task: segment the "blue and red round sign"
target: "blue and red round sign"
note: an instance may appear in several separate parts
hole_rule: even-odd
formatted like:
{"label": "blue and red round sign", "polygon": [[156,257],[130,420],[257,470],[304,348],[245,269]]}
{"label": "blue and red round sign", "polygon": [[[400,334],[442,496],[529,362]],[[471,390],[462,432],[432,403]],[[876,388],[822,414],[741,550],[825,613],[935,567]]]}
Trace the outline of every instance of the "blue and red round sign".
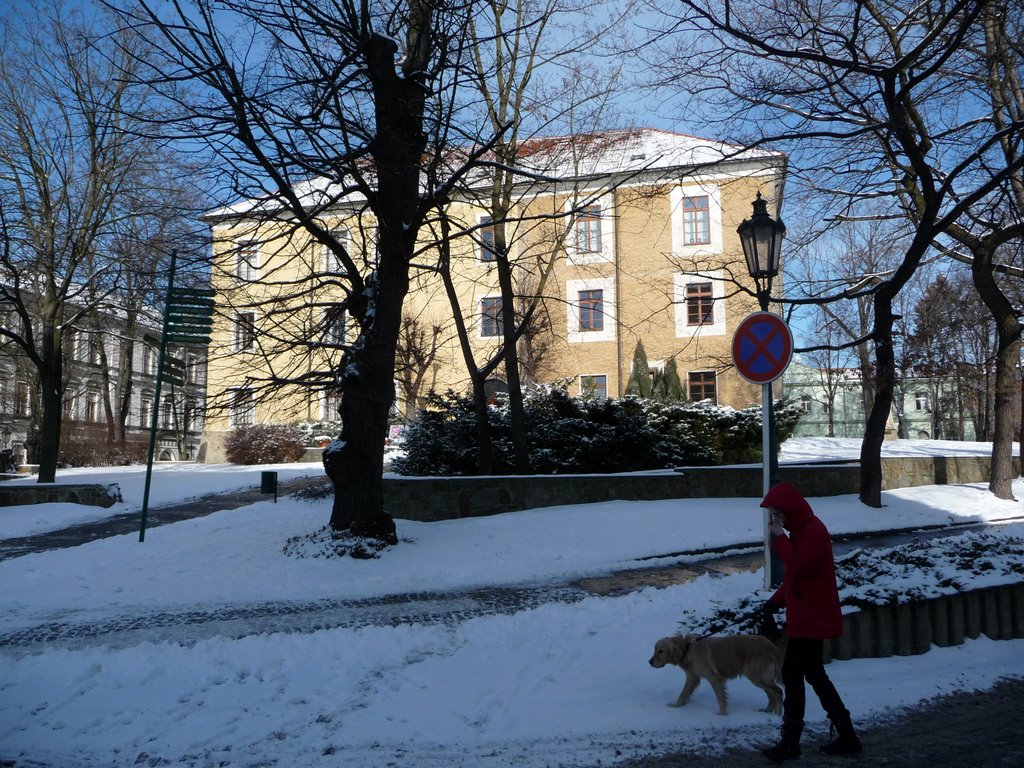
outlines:
{"label": "blue and red round sign", "polygon": [[791,361],[793,352],[793,339],[790,329],[783,319],[774,313],[761,311],[750,314],[739,325],[735,333],[732,344],[732,355],[737,372],[747,381],[757,384],[767,384],[781,376]]}

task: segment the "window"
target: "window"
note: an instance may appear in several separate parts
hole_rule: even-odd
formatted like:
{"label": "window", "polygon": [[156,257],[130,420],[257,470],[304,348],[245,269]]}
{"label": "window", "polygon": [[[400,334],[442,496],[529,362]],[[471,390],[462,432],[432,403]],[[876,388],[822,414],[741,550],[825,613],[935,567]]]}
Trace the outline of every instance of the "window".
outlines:
{"label": "window", "polygon": [[174,422],[174,418],[173,399],[170,397],[165,397],[163,403],[161,423],[162,428],[167,429],[172,429]]}
{"label": "window", "polygon": [[500,297],[484,297],[480,303],[480,309],[481,319],[480,332],[482,337],[494,337],[501,336],[503,331],[502,316],[502,301]]}
{"label": "window", "polygon": [[321,403],[321,420],[326,421],[335,422],[340,420],[341,400],[342,398],[340,389],[330,389],[323,392]]}
{"label": "window", "polygon": [[674,278],[674,292],[673,297],[675,334],[677,338],[690,338],[720,336],[725,336],[728,332],[726,320],[727,302],[724,289],[726,276],[722,270],[711,270],[697,273],[675,273]]}
{"label": "window", "polygon": [[235,276],[239,282],[250,282],[257,279],[259,266],[259,253],[256,244],[250,243],[245,244],[239,244],[236,253],[235,272]]}
{"label": "window", "polygon": [[197,355],[189,353],[186,356],[185,364],[186,368],[186,382],[190,384],[196,384],[198,381],[198,377],[199,359]]}
{"label": "window", "polygon": [[185,404],[183,414],[183,426],[184,431],[193,431],[195,426],[197,409],[197,402],[192,399],[188,399]]}
{"label": "window", "polygon": [[100,365],[103,340],[100,334],[96,333],[92,333],[88,335],[89,345],[88,362],[95,365]]}
{"label": "window", "polygon": [[[345,274],[344,266],[338,256],[331,248],[326,245],[321,245],[323,271],[327,273],[336,273]],[[340,229],[338,230],[332,230],[330,233],[334,240],[348,252],[350,248],[350,239],[348,229]]]}
{"label": "window", "polygon": [[710,325],[714,323],[714,307],[713,286],[712,282],[701,282],[686,284],[687,325],[692,326]]}
{"label": "window", "polygon": [[580,375],[580,395],[598,398],[607,398],[607,375]]}
{"label": "window", "polygon": [[566,298],[565,304],[567,313],[567,340],[571,343],[592,343],[614,341],[616,330],[615,313],[616,307],[614,278],[591,278],[566,281],[563,294]]}
{"label": "window", "polygon": [[495,234],[492,217],[488,215],[480,216],[479,222],[480,228],[480,242],[479,259],[484,262],[491,262],[496,260],[497,254],[495,246]]}
{"label": "window", "polygon": [[147,428],[151,427],[152,411],[152,398],[143,397],[140,401],[140,405],[139,420],[140,426]]}
{"label": "window", "polygon": [[231,426],[245,426],[255,424],[254,404],[252,391],[244,389],[233,390],[231,395],[230,416],[230,420]]}
{"label": "window", "polygon": [[930,411],[930,402],[929,395],[926,393],[920,392],[915,394],[915,411]]}
{"label": "window", "polygon": [[157,351],[151,346],[144,343],[142,351],[142,373],[151,376],[156,374],[156,365]]}
{"label": "window", "polygon": [[579,291],[578,296],[579,326],[580,331],[602,331],[604,327],[603,296],[603,289]]}
{"label": "window", "polygon": [[707,244],[711,243],[710,226],[710,209],[709,198],[706,194],[700,196],[686,197],[682,199],[684,243],[686,245]]}
{"label": "window", "polygon": [[86,395],[86,405],[85,420],[90,423],[98,423],[100,420],[100,411],[99,394],[94,392],[88,392]]}
{"label": "window", "polygon": [[717,403],[716,382],[716,374],[712,371],[705,371],[703,372],[690,372],[688,378],[689,398],[693,401],[710,400]]}
{"label": "window", "polygon": [[20,416],[27,416],[31,415],[31,389],[28,383],[22,382],[18,382],[15,391],[15,415]]}
{"label": "window", "polygon": [[324,312],[324,342],[329,345],[334,346],[343,346],[345,342],[347,317],[345,312],[338,306],[327,308]]}
{"label": "window", "polygon": [[236,315],[234,334],[235,351],[252,351],[255,345],[255,313],[251,312],[241,312]]}
{"label": "window", "polygon": [[812,400],[811,396],[807,395],[803,395],[800,399],[800,407],[803,413],[811,414],[812,408]]}
{"label": "window", "polygon": [[591,205],[580,210],[577,214],[575,225],[575,233],[576,245],[578,252],[592,254],[602,252],[602,236],[601,227],[602,223],[601,208],[597,205]]}
{"label": "window", "polygon": [[564,206],[568,230],[565,237],[566,254],[570,263],[579,264],[610,262],[615,259],[614,244],[615,210],[613,206],[614,199],[610,194],[597,197],[589,197],[585,199],[573,198],[567,199]]}

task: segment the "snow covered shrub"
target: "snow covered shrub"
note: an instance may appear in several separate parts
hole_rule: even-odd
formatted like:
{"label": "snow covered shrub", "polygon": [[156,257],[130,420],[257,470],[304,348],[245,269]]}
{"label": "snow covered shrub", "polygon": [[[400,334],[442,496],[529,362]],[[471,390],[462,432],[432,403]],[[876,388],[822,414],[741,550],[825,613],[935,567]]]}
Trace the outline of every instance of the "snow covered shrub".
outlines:
{"label": "snow covered shrub", "polygon": [[[571,397],[563,387],[546,386],[528,390],[524,398],[528,442],[533,471],[541,474],[631,471],[675,466],[696,458],[706,458],[700,447],[677,436],[663,434],[648,421],[644,400],[635,398],[612,399],[588,397]],[[403,475],[469,475],[477,473],[479,452],[473,399],[449,391],[443,395],[431,394],[418,420],[410,424],[402,435],[406,455],[392,461],[392,470]],[[509,474],[513,465],[508,409],[503,401],[488,409],[494,459],[494,474]]]}
{"label": "snow covered shrub", "polygon": [[321,442],[323,438],[330,440],[335,439],[341,432],[342,425],[340,421],[319,421],[315,422],[298,422],[295,426],[300,433],[303,439],[304,445],[313,446]]}
{"label": "snow covered shrub", "polygon": [[302,457],[304,450],[304,439],[301,432],[294,426],[269,424],[244,426],[233,430],[227,440],[226,447],[227,458],[231,463],[247,465],[292,462],[297,461]]}

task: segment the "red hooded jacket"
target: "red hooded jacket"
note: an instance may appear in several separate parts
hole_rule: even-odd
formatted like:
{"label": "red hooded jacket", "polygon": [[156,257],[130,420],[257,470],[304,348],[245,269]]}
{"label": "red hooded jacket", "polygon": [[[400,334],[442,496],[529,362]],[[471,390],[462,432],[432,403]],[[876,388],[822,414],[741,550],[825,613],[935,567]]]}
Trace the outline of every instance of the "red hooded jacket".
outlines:
{"label": "red hooded jacket", "polygon": [[784,567],[783,583],[770,600],[775,606],[786,610],[786,632],[789,637],[813,639],[833,639],[842,635],[842,616],[836,582],[836,575],[830,535],[822,521],[814,515],[810,505],[794,487],[787,483],[780,483],[770,489],[760,506],[778,509],[783,518],[783,526],[790,534],[776,537],[771,547],[780,558]]}

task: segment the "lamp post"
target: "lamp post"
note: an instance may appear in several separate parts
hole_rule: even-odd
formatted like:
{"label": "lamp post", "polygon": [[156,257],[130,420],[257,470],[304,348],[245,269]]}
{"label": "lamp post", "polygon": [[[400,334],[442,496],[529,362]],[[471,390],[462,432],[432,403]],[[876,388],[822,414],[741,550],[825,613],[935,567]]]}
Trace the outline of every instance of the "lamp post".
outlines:
{"label": "lamp post", "polygon": [[[767,212],[767,204],[759,192],[753,203],[753,216],[741,223],[737,229],[742,244],[748,271],[754,282],[759,305],[763,313],[769,310],[772,280],[778,274],[781,257],[781,245],[785,232],[785,226],[782,221],[773,219]],[[771,486],[779,482],[778,461],[778,448],[776,435],[771,382],[762,383],[762,442],[763,494],[767,494]],[[782,581],[782,566],[778,558],[772,552],[767,510],[764,514],[764,547],[766,588],[777,586]]]}

